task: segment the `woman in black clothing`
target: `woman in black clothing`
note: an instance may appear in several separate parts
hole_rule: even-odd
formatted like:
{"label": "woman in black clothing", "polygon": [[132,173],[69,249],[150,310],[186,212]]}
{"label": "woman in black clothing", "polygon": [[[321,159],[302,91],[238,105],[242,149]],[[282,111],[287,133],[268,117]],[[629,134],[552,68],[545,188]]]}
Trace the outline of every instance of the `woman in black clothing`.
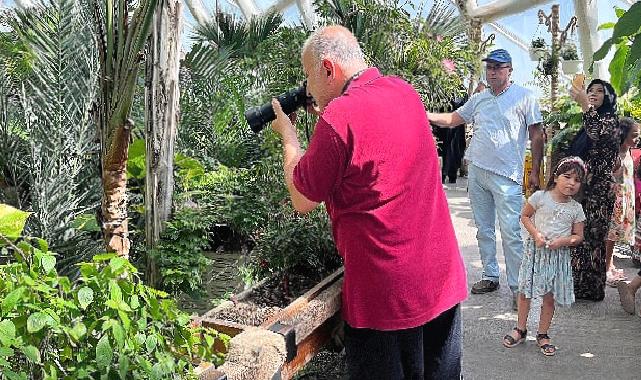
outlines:
{"label": "woman in black clothing", "polygon": [[605,293],[606,271],[606,257],[605,242],[616,196],[612,190],[614,183],[613,170],[618,163],[618,153],[620,142],[620,130],[616,113],[616,95],[611,85],[605,81],[595,79],[587,86],[587,91],[573,86],[570,94],[583,110],[583,128],[587,138],[584,144],[585,158],[588,169],[587,181],[584,191],[583,207],[586,217],[583,243],[572,251],[572,263],[574,279],[574,289],[576,298],[597,301],[603,300]]}

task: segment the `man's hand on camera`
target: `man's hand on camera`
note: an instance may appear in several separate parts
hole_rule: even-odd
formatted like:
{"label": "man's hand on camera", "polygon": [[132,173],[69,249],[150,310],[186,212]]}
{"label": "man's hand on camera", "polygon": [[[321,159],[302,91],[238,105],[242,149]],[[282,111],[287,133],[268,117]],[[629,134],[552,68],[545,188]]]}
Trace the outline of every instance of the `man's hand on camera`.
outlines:
{"label": "man's hand on camera", "polygon": [[296,114],[295,112],[289,115],[289,117],[284,113],[279,102],[276,98],[272,98],[272,105],[276,118],[271,125],[273,130],[282,136],[289,133],[293,133],[295,135],[296,133],[294,125],[296,121]]}

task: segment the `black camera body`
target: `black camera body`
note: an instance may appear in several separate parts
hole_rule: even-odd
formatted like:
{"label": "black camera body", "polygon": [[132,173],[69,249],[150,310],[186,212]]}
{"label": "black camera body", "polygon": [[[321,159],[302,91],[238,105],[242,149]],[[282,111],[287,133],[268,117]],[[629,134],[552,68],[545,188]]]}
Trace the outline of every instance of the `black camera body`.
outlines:
{"label": "black camera body", "polygon": [[[255,107],[245,111],[244,115],[252,131],[256,133],[260,132],[268,122],[274,121],[276,117],[270,99],[270,101],[258,107]],[[291,90],[278,96],[277,97],[285,114],[290,114],[296,111],[298,108],[306,105],[311,97],[307,96],[306,82],[304,82],[302,86]]]}

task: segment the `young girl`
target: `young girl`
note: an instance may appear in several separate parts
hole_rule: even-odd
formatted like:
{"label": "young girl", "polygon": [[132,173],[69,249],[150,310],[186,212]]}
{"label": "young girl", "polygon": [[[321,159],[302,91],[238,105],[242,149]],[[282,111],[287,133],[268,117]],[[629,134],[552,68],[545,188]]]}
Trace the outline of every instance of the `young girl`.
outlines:
{"label": "young girl", "polygon": [[633,171],[633,159],[630,152],[631,148],[635,147],[639,138],[639,126],[632,118],[624,117],[619,120],[619,125],[621,129],[621,143],[619,151],[619,158],[621,163],[614,171],[615,183],[614,190],[616,197],[611,221],[609,227],[606,243],[606,284],[615,288],[618,281],[626,280],[625,276],[622,270],[615,268],[612,259],[615,243],[618,243],[630,246],[634,246],[635,218],[635,187]]}
{"label": "young girl", "polygon": [[536,191],[528,200],[521,213],[521,220],[530,235],[519,272],[518,321],[512,332],[503,338],[503,346],[510,348],[524,341],[527,333],[527,319],[532,298],[543,296],[538,331],[536,337],[537,344],[544,355],[551,356],[555,354],[556,347],[550,343],[550,338],[547,334],[555,309],[555,301],[561,305],[571,305],[574,301],[574,294],[570,247],[580,244],[583,240],[583,231],[585,216],[581,205],[572,198],[578,192],[586,174],[586,168],[580,157],[567,157],[560,161],[549,182],[546,191]]}

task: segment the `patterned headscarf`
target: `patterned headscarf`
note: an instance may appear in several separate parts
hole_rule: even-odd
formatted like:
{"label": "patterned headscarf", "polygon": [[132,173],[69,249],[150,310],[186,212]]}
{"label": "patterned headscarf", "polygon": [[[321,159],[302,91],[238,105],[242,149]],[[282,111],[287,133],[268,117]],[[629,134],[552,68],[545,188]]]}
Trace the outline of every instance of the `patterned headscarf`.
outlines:
{"label": "patterned headscarf", "polygon": [[604,97],[603,104],[598,108],[596,110],[599,115],[606,113],[616,114],[617,110],[617,96],[614,89],[610,83],[606,81],[599,79],[595,79],[591,81],[586,90],[587,93],[593,85],[598,84],[602,85],[604,89]]}

